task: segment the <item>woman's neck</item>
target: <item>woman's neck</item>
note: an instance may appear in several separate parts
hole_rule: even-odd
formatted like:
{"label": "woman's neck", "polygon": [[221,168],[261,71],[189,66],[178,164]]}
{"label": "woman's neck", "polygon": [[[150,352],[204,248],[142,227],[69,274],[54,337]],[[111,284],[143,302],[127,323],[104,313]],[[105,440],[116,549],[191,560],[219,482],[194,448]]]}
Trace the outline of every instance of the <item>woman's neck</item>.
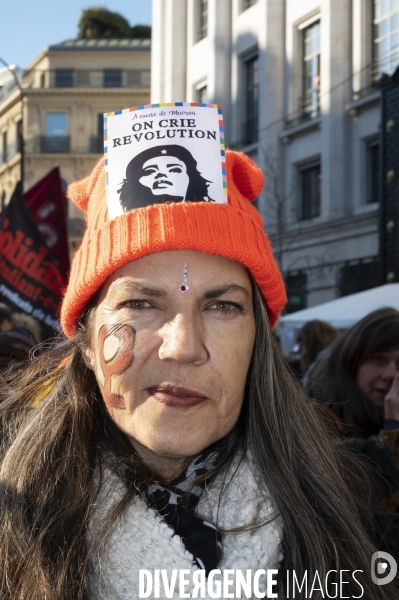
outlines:
{"label": "woman's neck", "polygon": [[184,471],[194,458],[194,456],[174,456],[159,454],[140,444],[137,440],[131,439],[131,443],[143,462],[149,469],[166,483],[175,479]]}

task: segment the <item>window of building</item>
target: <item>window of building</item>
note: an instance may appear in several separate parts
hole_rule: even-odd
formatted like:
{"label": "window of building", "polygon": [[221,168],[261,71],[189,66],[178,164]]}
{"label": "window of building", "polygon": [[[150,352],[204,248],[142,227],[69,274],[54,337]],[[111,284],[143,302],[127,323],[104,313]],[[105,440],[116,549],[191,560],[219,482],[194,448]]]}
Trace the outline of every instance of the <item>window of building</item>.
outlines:
{"label": "window of building", "polygon": [[256,3],[257,3],[257,0],[242,0],[242,11],[244,11],[251,7],[252,6]]}
{"label": "window of building", "polygon": [[340,296],[345,296],[367,290],[381,285],[381,265],[379,257],[370,257],[372,258],[348,262],[340,268],[339,279]]}
{"label": "window of building", "polygon": [[3,163],[6,163],[8,159],[8,148],[7,131],[5,131],[2,136],[2,143],[3,159]]}
{"label": "window of building", "polygon": [[197,37],[197,41],[204,39],[208,34],[208,0],[197,0],[198,22]]}
{"label": "window of building", "polygon": [[321,25],[319,20],[302,29],[303,65],[303,75],[302,106],[302,114],[314,119],[319,113],[320,70],[320,61],[321,57],[320,40]]}
{"label": "window of building", "polygon": [[252,56],[244,61],[245,93],[245,110],[244,133],[244,143],[249,144],[256,142],[258,139],[258,126],[259,92],[258,54]]}
{"label": "window of building", "polygon": [[383,73],[392,74],[399,63],[399,0],[374,0],[373,6],[374,10],[373,20],[374,30],[373,39],[374,37],[373,51],[375,66],[374,77],[378,80]]}
{"label": "window of building", "polygon": [[74,69],[57,69],[55,75],[55,87],[74,87]]}
{"label": "window of building", "polygon": [[196,101],[199,103],[206,103],[207,101],[207,85],[202,85],[202,86],[196,89]]}
{"label": "window of building", "polygon": [[374,203],[379,201],[380,164],[379,151],[380,147],[378,138],[368,142],[366,146],[366,204]]}
{"label": "window of building", "polygon": [[288,273],[285,279],[287,294],[287,304],[285,308],[287,313],[292,313],[306,308],[307,300],[307,274],[301,271]]}
{"label": "window of building", "polygon": [[88,70],[77,70],[75,76],[76,74],[76,85],[80,87],[89,87],[90,85],[90,71]]}
{"label": "window of building", "polygon": [[103,138],[104,134],[104,118],[103,113],[98,113],[97,122],[97,135],[102,138]]}
{"label": "window of building", "polygon": [[22,122],[22,119],[16,123],[16,130],[17,148],[17,152],[21,153],[23,141]]}
{"label": "window of building", "polygon": [[90,151],[94,153],[103,153],[104,145],[104,120],[103,113],[97,113],[97,134],[91,137],[91,142]]}
{"label": "window of building", "polygon": [[45,123],[45,138],[44,136],[41,150],[44,152],[69,152],[68,121],[68,117],[67,113],[47,113]]}
{"label": "window of building", "polygon": [[321,210],[321,166],[319,162],[315,162],[307,165],[302,166],[299,170],[300,182],[300,201],[299,220],[308,220],[320,216]]}
{"label": "window of building", "polygon": [[104,70],[104,87],[122,87],[122,70],[118,69],[108,69]]}
{"label": "window of building", "polygon": [[68,130],[68,117],[67,113],[46,113],[45,133],[46,137],[63,137],[67,136]]}

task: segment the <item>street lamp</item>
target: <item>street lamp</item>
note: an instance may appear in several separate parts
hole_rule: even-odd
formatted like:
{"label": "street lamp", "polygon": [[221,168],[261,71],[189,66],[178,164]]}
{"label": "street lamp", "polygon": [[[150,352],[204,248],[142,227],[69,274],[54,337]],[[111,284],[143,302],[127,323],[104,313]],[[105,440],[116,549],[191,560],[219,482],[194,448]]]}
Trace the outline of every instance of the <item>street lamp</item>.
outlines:
{"label": "street lamp", "polygon": [[21,94],[21,103],[22,107],[21,112],[21,127],[19,143],[20,149],[19,147],[21,159],[20,172],[20,189],[23,194],[24,169],[24,148],[23,125],[23,89],[19,81],[14,69],[11,68],[9,64],[0,57],[0,61],[12,74],[15,80],[15,82]]}

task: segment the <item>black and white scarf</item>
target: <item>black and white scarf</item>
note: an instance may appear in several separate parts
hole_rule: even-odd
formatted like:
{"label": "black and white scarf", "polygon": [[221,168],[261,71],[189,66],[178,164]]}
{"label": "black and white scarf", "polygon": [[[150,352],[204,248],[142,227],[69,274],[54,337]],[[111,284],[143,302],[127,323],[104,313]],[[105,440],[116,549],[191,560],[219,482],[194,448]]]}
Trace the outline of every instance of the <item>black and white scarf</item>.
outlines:
{"label": "black and white scarf", "polygon": [[217,452],[207,452],[197,456],[194,460],[180,476],[167,484],[153,483],[144,491],[143,497],[147,505],[158,512],[181,539],[186,549],[193,555],[195,562],[200,569],[204,569],[207,576],[210,571],[217,568],[221,558],[221,535],[216,527],[196,516],[194,512],[203,490],[206,480],[199,484],[193,486],[193,482],[200,476],[214,469],[216,465]]}

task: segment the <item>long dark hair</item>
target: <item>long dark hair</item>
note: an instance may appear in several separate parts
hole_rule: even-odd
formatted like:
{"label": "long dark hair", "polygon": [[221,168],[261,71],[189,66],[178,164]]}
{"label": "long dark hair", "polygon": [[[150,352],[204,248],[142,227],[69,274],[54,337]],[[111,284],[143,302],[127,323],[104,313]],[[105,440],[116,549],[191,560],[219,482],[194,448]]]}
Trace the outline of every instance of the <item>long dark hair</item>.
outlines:
{"label": "long dark hair", "polygon": [[356,380],[358,369],[366,360],[374,355],[399,349],[399,311],[388,307],[373,311],[341,335],[332,345],[325,357],[309,376],[308,391],[312,396],[326,404],[345,424],[354,426],[363,433],[366,437],[377,433],[382,428],[384,421],[383,409],[374,402],[358,387]]}
{"label": "long dark hair", "polygon": [[[117,518],[152,477],[133,450],[126,436],[116,426],[107,412],[94,376],[86,367],[82,358],[82,350],[88,344],[95,309],[89,309],[79,323],[75,342],[68,342],[40,357],[23,373],[17,375],[0,407],[2,442],[0,465],[1,491],[0,520],[0,595],[5,600],[88,600],[90,578],[97,553],[95,539],[87,535],[104,477],[104,467],[109,464],[125,485],[126,493],[110,517],[103,521],[99,537],[110,529]],[[361,580],[366,598],[392,600],[397,597],[393,583],[382,587],[372,584],[369,576],[371,555],[376,550],[365,532],[371,521],[368,505],[370,498],[354,497],[353,488],[357,486],[370,496],[372,486],[366,473],[360,470],[357,461],[331,440],[319,421],[313,406],[291,375],[271,333],[266,309],[258,288],[254,285],[254,306],[256,326],[256,338],[241,415],[231,435],[235,443],[221,443],[221,468],[230,463],[238,451],[249,450],[259,478],[264,481],[282,518],[284,527],[283,542],[284,557],[279,583],[281,597],[285,597],[285,570],[294,570],[300,581],[306,572],[313,574],[317,571],[322,581],[330,569],[363,570]],[[359,586],[347,584],[344,592],[359,597]],[[311,598],[318,600],[325,595],[315,591]],[[297,597],[306,598],[304,589]]]}
{"label": "long dark hair", "polygon": [[168,156],[175,157],[185,163],[189,182],[185,200],[190,202],[211,201],[208,197],[208,188],[210,181],[206,180],[200,173],[197,168],[197,162],[192,155],[185,147],[175,144],[165,144],[149,148],[136,156],[128,163],[126,170],[126,177],[118,191],[120,203],[125,211],[158,203],[171,202],[180,202],[184,199],[165,194],[159,195],[154,195],[151,189],[141,184],[139,179],[143,174],[143,164],[152,158],[164,156],[165,151]]}

